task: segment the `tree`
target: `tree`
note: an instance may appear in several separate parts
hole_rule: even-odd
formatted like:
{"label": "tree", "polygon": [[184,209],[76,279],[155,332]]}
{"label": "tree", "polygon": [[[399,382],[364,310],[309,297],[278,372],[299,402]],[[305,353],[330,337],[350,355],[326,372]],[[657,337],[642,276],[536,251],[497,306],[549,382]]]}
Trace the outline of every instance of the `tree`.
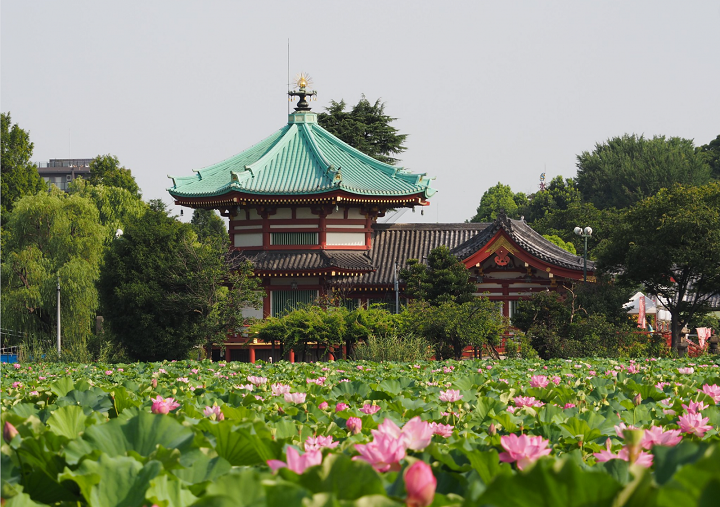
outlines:
{"label": "tree", "polygon": [[696,149],[698,152],[702,154],[711,169],[711,175],[713,179],[720,180],[720,134],[716,138],[709,143],[701,146]]}
{"label": "tree", "polygon": [[612,231],[609,240],[598,254],[599,268],[606,273],[617,273],[619,281],[626,284],[642,284],[648,294],[656,296],[672,315],[672,348],[677,351],[681,328],[696,315],[707,312],[710,299],[720,293],[720,181],[700,187],[676,185],[638,203],[623,215],[618,225]]}
{"label": "tree", "polygon": [[561,176],[556,176],[547,186],[545,190],[537,192],[529,197],[529,201],[525,206],[520,208],[520,213],[524,215],[526,222],[532,225],[533,222],[544,217],[549,213],[559,210],[567,210],[570,205],[581,202],[581,196],[576,183],[572,178],[564,178]]}
{"label": "tree", "polygon": [[123,188],[101,184],[94,185],[78,177],[68,185],[68,194],[77,195],[91,200],[98,210],[100,223],[105,227],[105,247],[109,246],[119,230],[124,230],[125,224],[140,217],[148,207],[138,196]]}
{"label": "tree", "polygon": [[330,105],[325,112],[318,115],[318,121],[319,125],[349,145],[377,160],[392,165],[399,161],[393,155],[399,154],[407,149],[403,146],[408,134],[399,134],[397,129],[389,124],[397,119],[385,114],[385,104],[378,99],[373,105],[363,95],[359,102],[349,111],[345,111],[346,105],[343,99],[339,102],[332,100]]}
{"label": "tree", "polygon": [[34,195],[41,191],[47,190],[47,184],[39,175],[36,166],[29,161],[32,156],[34,145],[29,139],[29,134],[16,124],[11,127],[12,123],[10,113],[0,113],[1,130],[0,135],[1,140],[0,157],[1,168],[0,177],[1,184],[0,193],[0,209],[3,225],[9,220],[8,214],[12,209],[16,200],[26,195]]}
{"label": "tree", "polygon": [[229,332],[236,332],[244,322],[241,310],[248,306],[259,306],[260,298],[257,292],[257,279],[251,278],[252,268],[247,262],[236,266],[228,262],[231,257],[224,244],[219,242],[199,243],[190,225],[184,224],[169,216],[162,203],[153,202],[141,217],[129,222],[123,235],[112,243],[105,256],[105,265],[98,284],[103,313],[114,338],[122,344],[133,358],[140,360],[183,359],[194,346],[222,339]]}
{"label": "tree", "polygon": [[470,273],[462,262],[451,253],[447,246],[441,245],[430,252],[427,261],[427,265],[421,263],[416,259],[408,259],[407,268],[401,269],[399,276],[405,283],[404,293],[409,297],[426,301],[433,306],[438,306],[445,302],[452,302],[460,304],[474,300],[476,286],[470,279]]}
{"label": "tree", "polygon": [[499,212],[503,209],[509,218],[520,219],[520,209],[527,205],[527,197],[522,193],[513,193],[510,186],[498,182],[498,184],[490,188],[483,194],[475,216],[469,220],[474,223],[494,221],[497,217]]}
{"label": "tree", "polygon": [[138,185],[130,170],[120,166],[119,160],[116,156],[108,154],[109,155],[99,155],[90,162],[90,175],[88,180],[92,185],[102,185],[123,188],[127,190],[135,196],[140,197],[141,193]]}
{"label": "tree", "polygon": [[691,140],[674,137],[655,136],[651,140],[638,135],[626,135],[609,139],[605,144],[597,144],[593,152],[584,152],[577,157],[577,184],[585,202],[593,203],[599,210],[611,207],[627,208],[639,201],[675,184],[700,186],[709,182],[711,175],[710,167],[702,154],[696,151]]}
{"label": "tree", "polygon": [[99,275],[104,234],[103,227],[99,222],[97,209],[90,200],[76,195],[68,195],[56,189],[54,192],[22,197],[16,202],[5,231],[2,268],[2,304],[3,326],[45,338],[52,338],[56,332],[57,290],[58,276],[61,284],[61,316],[64,347],[80,351],[84,348],[94,326],[98,297],[95,285]]}
{"label": "tree", "polygon": [[626,355],[626,351],[633,341],[632,336],[633,325],[623,305],[630,298],[630,289],[626,287],[617,287],[601,279],[598,283],[579,284],[568,287],[566,293],[550,292],[538,292],[529,299],[519,301],[511,323],[527,335],[532,346],[543,359],[557,358],[602,356],[615,357]]}
{"label": "tree", "polygon": [[229,236],[227,228],[223,220],[217,214],[214,210],[199,208],[194,210],[191,223],[198,237],[199,241],[204,242],[213,237],[225,242],[229,242]]}
{"label": "tree", "polygon": [[479,297],[467,302],[461,303],[446,301],[434,307],[425,301],[415,301],[398,316],[401,330],[406,334],[424,336],[433,345],[436,359],[454,358],[460,360],[464,349],[469,346],[477,347],[497,345],[503,330],[507,328],[506,320],[500,312],[499,303],[491,302],[487,297]]}

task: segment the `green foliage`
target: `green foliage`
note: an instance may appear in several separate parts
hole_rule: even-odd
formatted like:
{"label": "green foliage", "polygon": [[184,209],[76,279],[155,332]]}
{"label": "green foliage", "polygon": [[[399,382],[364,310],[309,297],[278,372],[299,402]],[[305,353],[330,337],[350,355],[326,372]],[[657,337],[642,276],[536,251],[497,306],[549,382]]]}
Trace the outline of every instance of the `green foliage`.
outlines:
{"label": "green foliage", "polygon": [[685,187],[677,185],[669,189],[663,189],[656,195],[638,203],[631,209],[622,215],[620,222],[612,231],[609,241],[599,253],[599,268],[605,272],[619,273],[618,280],[625,285],[642,285],[647,293],[658,297],[672,314],[673,348],[679,343],[679,331],[694,315],[708,313],[710,297],[720,293],[720,182],[716,182],[700,187]]}
{"label": "green foliage", "polygon": [[572,243],[563,241],[559,236],[555,235],[543,235],[543,237],[552,243],[575,255],[577,254],[575,247]]}
{"label": "green foliage", "polygon": [[215,238],[221,241],[229,242],[229,237],[226,224],[215,210],[199,208],[194,210],[193,215],[191,220],[191,224],[200,242],[206,242],[211,238]]}
{"label": "green foliage", "polygon": [[502,184],[498,182],[498,184],[490,188],[483,194],[475,216],[469,222],[490,222],[496,219],[501,210],[504,210],[506,214],[509,218],[520,219],[521,211],[528,204],[527,197],[522,193],[513,193],[510,186]]}
{"label": "green foliage", "polygon": [[535,359],[539,357],[537,351],[533,348],[529,338],[526,334],[520,331],[516,331],[513,336],[507,340],[505,349],[507,358]]}
{"label": "green foliage", "polygon": [[251,332],[258,332],[258,337],[264,341],[279,341],[283,348],[283,353],[292,349],[301,354],[301,357],[304,361],[310,343],[326,346],[338,346],[342,344],[346,337],[349,310],[343,307],[332,307],[324,308],[313,305],[302,305],[280,317],[271,317],[258,322],[251,327]]}
{"label": "green foliage", "polygon": [[399,278],[405,283],[404,292],[408,297],[428,302],[430,305],[437,306],[446,302],[465,303],[474,300],[475,285],[470,279],[470,273],[462,262],[452,254],[446,246],[442,245],[429,252],[426,266],[415,259],[408,259],[407,268],[400,269]]}
{"label": "green foliage", "polygon": [[0,113],[1,130],[0,155],[1,168],[0,173],[0,209],[3,225],[9,220],[8,213],[12,210],[16,200],[27,195],[33,195],[47,189],[47,184],[38,174],[37,167],[30,162],[34,146],[30,141],[28,132],[22,129],[16,124],[12,125],[10,113]]}
{"label": "green foliage", "polygon": [[330,106],[326,108],[326,112],[318,114],[318,122],[321,127],[351,146],[375,159],[388,164],[394,164],[399,160],[393,156],[401,153],[407,149],[403,146],[408,134],[398,134],[398,130],[389,124],[396,119],[385,114],[385,104],[378,99],[373,105],[363,95],[360,101],[349,111],[345,111],[346,105],[343,99],[339,102],[331,100]]}
{"label": "green foliage", "polygon": [[616,287],[606,282],[601,281],[595,284],[579,284],[569,288],[566,294],[554,292],[537,292],[531,299],[519,301],[512,323],[529,337],[531,345],[543,359],[556,358],[605,356],[612,357],[626,355],[622,350],[632,345],[633,339],[631,332],[634,326],[622,306],[629,298],[630,289],[626,288]]}
{"label": "green foliage", "polygon": [[224,244],[219,242],[199,243],[191,226],[175,220],[156,204],[155,209],[151,207],[139,218],[129,222],[123,235],[114,241],[106,253],[105,264],[99,283],[103,314],[114,338],[126,348],[131,357],[141,360],[185,358],[192,347],[203,343],[223,340],[227,332],[234,332],[243,325],[242,308],[249,306],[258,306],[260,301],[257,291],[257,279],[251,278],[252,268],[247,263],[233,264]]}
{"label": "green foliage", "polygon": [[2,270],[2,301],[3,327],[36,335],[42,339],[54,337],[56,333],[57,284],[60,277],[62,334],[66,348],[84,349],[94,327],[98,296],[95,286],[100,270],[104,231],[99,219],[97,210],[89,199],[57,191],[24,197],[17,201],[5,229]]}
{"label": "green foliage", "polygon": [[120,166],[119,160],[116,156],[108,154],[109,155],[99,155],[90,162],[90,171],[89,182],[94,185],[99,185],[101,184],[106,186],[124,188],[136,197],[140,197],[140,190],[130,170]]}
{"label": "green foliage", "polygon": [[468,346],[479,347],[486,345],[498,345],[500,336],[507,325],[499,310],[498,303],[492,302],[487,297],[479,297],[465,303],[445,302],[435,307],[424,301],[418,301],[411,304],[398,316],[401,332],[405,335],[413,335],[424,336],[433,346],[436,359],[454,358],[460,360],[464,348]]}
{"label": "green foliage", "polygon": [[576,252],[584,253],[584,239],[573,232],[575,227],[583,227],[590,226],[593,230],[593,234],[588,240],[588,258],[591,259],[595,257],[596,248],[607,240],[612,229],[619,222],[619,214],[614,208],[599,210],[593,204],[578,202],[571,202],[567,209],[560,209],[549,211],[546,215],[530,224],[535,231],[545,236],[557,236],[567,243],[573,243]]}
{"label": "green foliage", "polygon": [[711,169],[711,175],[713,179],[720,180],[720,134],[716,138],[709,143],[696,148],[697,151],[702,154],[705,160]]}
{"label": "green foliage", "polygon": [[531,223],[546,216],[549,213],[561,210],[567,210],[572,204],[579,203],[581,199],[580,193],[577,187],[576,181],[571,178],[564,178],[561,176],[556,176],[547,186],[545,190],[537,192],[530,197],[529,203],[520,209],[520,213],[525,216],[526,222]]}
{"label": "green foliage", "polygon": [[68,185],[68,194],[77,195],[91,200],[98,210],[100,223],[105,227],[105,247],[116,237],[118,229],[123,230],[129,221],[136,220],[145,212],[147,205],[135,194],[124,188],[102,184],[94,185],[82,179],[78,178]]}
{"label": "green foliage", "polygon": [[431,345],[427,339],[421,336],[409,334],[409,335],[399,336],[395,334],[380,334],[378,335],[371,335],[366,338],[355,347],[352,355],[353,359],[380,362],[390,361],[409,362],[413,362],[429,360],[433,354]]}
{"label": "green foliage", "polygon": [[639,136],[627,134],[621,137],[615,137],[602,144],[596,144],[594,152],[584,152],[577,157],[578,162],[577,185],[585,202],[593,203],[599,210],[611,207],[627,208],[643,199],[654,195],[663,188],[668,188],[676,184],[695,186],[704,185],[710,181],[711,170],[704,156],[695,150],[692,140],[673,137],[656,136],[650,139]]}

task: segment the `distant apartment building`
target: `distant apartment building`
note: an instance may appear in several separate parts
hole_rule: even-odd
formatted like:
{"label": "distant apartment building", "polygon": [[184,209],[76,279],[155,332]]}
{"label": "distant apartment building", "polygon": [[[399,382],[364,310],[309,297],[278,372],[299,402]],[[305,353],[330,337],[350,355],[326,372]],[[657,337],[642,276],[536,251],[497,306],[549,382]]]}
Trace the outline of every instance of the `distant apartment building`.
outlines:
{"label": "distant apartment building", "polygon": [[36,162],[39,175],[46,181],[56,186],[65,192],[69,183],[78,177],[88,178],[90,174],[90,164],[93,159],[52,159],[48,162]]}

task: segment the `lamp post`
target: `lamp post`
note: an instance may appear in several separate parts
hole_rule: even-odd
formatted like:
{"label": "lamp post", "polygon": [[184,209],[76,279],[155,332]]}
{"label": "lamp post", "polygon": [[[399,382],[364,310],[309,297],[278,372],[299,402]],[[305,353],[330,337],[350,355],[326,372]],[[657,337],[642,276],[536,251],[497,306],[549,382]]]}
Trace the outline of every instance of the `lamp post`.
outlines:
{"label": "lamp post", "polygon": [[588,227],[583,228],[579,227],[575,227],[574,231],[577,235],[584,238],[584,261],[583,278],[584,282],[587,282],[587,245],[588,239],[592,234],[592,228]]}

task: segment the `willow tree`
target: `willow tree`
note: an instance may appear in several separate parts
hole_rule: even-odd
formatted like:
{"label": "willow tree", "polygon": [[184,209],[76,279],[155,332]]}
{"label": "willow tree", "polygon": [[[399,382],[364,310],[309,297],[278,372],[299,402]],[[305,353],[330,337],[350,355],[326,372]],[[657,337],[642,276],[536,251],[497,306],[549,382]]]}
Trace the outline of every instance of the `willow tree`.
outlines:
{"label": "willow tree", "polygon": [[81,351],[93,331],[98,300],[95,284],[99,276],[105,230],[100,222],[97,207],[88,199],[55,190],[48,194],[44,193],[24,197],[15,202],[4,232],[2,258],[2,305],[3,327],[17,331],[51,339],[56,334],[57,286],[59,281],[61,289],[61,330],[65,346]]}

